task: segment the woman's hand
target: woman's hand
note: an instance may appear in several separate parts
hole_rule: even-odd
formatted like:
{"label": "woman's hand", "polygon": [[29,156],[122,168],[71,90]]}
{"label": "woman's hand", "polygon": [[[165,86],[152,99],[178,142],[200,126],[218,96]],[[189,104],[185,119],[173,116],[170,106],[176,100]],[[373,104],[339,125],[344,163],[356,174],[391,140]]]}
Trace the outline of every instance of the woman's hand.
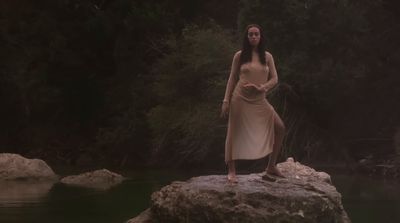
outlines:
{"label": "woman's hand", "polygon": [[253,89],[259,92],[265,92],[268,90],[261,85],[257,85],[252,83],[248,83],[243,85],[247,90],[249,90]]}
{"label": "woman's hand", "polygon": [[222,105],[220,117],[223,118],[224,118],[228,115],[229,111],[229,103],[228,101],[224,101]]}

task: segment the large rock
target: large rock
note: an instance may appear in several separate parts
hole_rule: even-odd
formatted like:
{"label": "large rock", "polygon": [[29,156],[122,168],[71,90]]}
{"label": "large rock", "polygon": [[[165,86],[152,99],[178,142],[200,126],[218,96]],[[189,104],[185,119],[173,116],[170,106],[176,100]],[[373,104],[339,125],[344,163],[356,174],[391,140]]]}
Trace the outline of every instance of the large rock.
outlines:
{"label": "large rock", "polygon": [[217,222],[242,223],[247,222],[252,223],[263,222],[276,223],[292,222],[301,223],[346,223],[350,221],[341,203],[341,195],[331,183],[329,175],[322,172],[318,172],[290,159],[277,165],[288,178],[275,178],[267,177],[264,173],[244,175],[239,175],[237,184],[228,183],[225,176],[215,175],[195,177],[185,182],[177,181],[152,194],[151,199],[151,207],[140,215],[128,221],[129,223],[160,222],[166,223],[171,222]]}
{"label": "large rock", "polygon": [[42,180],[44,179],[49,180],[55,180],[59,178],[53,171],[43,160],[37,159],[29,159],[25,158],[20,155],[16,154],[4,153],[0,153],[0,180],[10,180],[29,179]]}
{"label": "large rock", "polygon": [[61,183],[62,183],[75,186],[85,187],[97,189],[101,189],[103,190],[108,189],[122,182],[125,178],[122,176],[118,174],[112,172],[106,169],[100,169],[102,170],[91,171],[93,172],[88,172],[78,175],[68,176],[61,179]]}

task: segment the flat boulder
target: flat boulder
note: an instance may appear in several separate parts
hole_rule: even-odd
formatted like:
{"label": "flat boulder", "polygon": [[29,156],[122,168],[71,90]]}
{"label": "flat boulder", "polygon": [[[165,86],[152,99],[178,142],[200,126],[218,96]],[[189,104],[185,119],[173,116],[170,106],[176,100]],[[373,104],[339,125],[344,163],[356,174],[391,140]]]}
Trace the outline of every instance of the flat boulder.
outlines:
{"label": "flat boulder", "polygon": [[28,180],[32,179],[37,180],[57,180],[58,176],[54,172],[43,160],[37,159],[29,159],[17,154],[5,153],[0,153],[0,180],[24,180],[28,179]]}
{"label": "flat boulder", "polygon": [[74,186],[84,187],[103,190],[108,189],[122,182],[125,178],[122,176],[116,173],[114,173],[106,169],[99,169],[101,170],[97,170],[90,172],[88,172],[77,175],[68,176],[61,179],[61,183]]}
{"label": "flat boulder", "polygon": [[175,181],[152,194],[150,208],[135,218],[128,221],[129,223],[172,222],[205,222],[256,223],[260,222],[279,223],[290,222],[303,223],[351,223],[342,205],[341,196],[331,182],[329,175],[323,172],[318,172],[289,158],[286,162],[277,165],[286,178],[273,177],[262,173],[256,173],[245,175],[238,175],[238,183],[229,183],[225,175],[214,175],[194,177],[186,181]]}

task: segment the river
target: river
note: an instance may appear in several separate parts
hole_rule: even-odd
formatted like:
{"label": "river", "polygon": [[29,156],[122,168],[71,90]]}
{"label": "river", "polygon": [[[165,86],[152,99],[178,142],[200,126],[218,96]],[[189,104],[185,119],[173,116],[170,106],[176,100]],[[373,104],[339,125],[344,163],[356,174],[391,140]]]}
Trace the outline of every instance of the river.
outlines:
{"label": "river", "polygon": [[[88,189],[66,186],[58,183],[53,185],[21,182],[22,183],[0,183],[0,223],[7,223],[88,223],[92,222],[101,223],[121,223],[137,215],[148,207],[151,193],[174,180],[185,180],[197,174],[162,170],[145,170],[147,171],[127,172],[122,173],[130,178],[121,184],[106,191]],[[400,223],[400,183],[393,180],[376,179],[369,176],[337,174],[330,173],[334,184],[342,195],[343,204],[353,223],[376,223],[380,222],[393,223]]]}

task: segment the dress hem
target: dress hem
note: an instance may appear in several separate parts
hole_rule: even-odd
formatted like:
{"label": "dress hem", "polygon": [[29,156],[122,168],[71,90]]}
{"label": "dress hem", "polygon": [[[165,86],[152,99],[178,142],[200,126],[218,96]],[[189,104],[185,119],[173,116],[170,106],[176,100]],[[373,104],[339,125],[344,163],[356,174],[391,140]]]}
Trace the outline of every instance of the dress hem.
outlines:
{"label": "dress hem", "polygon": [[229,160],[225,160],[225,164],[226,163],[230,161],[241,160],[255,160],[264,158],[272,153],[274,151],[269,151],[269,152],[262,156],[253,158],[254,157],[239,158],[237,158]]}

